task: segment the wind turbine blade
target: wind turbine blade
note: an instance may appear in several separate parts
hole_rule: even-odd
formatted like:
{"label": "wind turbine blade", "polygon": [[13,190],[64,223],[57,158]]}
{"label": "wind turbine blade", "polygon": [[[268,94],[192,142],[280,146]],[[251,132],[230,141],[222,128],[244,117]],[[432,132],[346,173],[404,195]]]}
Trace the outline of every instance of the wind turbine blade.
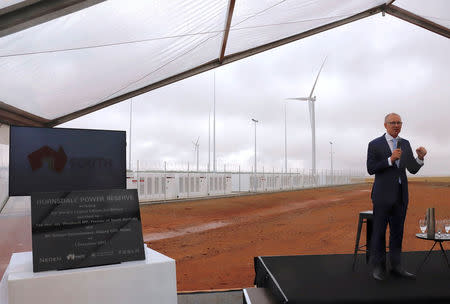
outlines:
{"label": "wind turbine blade", "polygon": [[308,101],[309,99],[309,97],[300,97],[298,98],[286,98],[286,100],[295,100]]}
{"label": "wind turbine blade", "polygon": [[311,99],[316,85],[320,74],[325,62],[327,57],[326,56],[322,64],[318,73],[315,81],[310,94],[309,97]]}
{"label": "wind turbine blade", "polygon": [[197,147],[199,140],[199,136],[195,144]]}

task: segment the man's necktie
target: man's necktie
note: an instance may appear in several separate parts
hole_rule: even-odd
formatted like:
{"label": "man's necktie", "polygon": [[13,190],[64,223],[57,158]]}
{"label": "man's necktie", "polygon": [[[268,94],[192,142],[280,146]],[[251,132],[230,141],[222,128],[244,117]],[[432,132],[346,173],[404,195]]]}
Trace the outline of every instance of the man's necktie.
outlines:
{"label": "man's necktie", "polygon": [[[393,146],[394,149],[392,150],[398,149],[397,148],[397,138],[393,138],[392,140]],[[399,166],[400,161],[398,158],[395,162],[395,163],[397,166],[398,168]]]}
{"label": "man's necktie", "polygon": [[[393,138],[393,149],[395,150],[397,147],[397,140],[398,142],[397,138]],[[399,167],[399,159],[395,161],[396,166]],[[401,179],[399,176],[399,184],[401,184]]]}
{"label": "man's necktie", "polygon": [[[397,138],[393,138],[393,150],[397,149],[397,140],[398,142]],[[396,166],[399,167],[399,159],[395,161]]]}

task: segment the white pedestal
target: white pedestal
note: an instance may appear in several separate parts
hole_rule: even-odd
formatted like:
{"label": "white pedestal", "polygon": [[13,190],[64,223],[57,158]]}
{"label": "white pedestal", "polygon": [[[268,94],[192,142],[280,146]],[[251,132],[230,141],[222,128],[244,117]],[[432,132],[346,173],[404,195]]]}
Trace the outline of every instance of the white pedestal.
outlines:
{"label": "white pedestal", "polygon": [[33,273],[32,268],[32,252],[13,253],[0,285],[0,304],[120,304],[125,303],[135,304],[144,303],[177,304],[175,261],[149,248],[145,248],[146,259],[142,261],[134,261],[111,265],[68,270]]}

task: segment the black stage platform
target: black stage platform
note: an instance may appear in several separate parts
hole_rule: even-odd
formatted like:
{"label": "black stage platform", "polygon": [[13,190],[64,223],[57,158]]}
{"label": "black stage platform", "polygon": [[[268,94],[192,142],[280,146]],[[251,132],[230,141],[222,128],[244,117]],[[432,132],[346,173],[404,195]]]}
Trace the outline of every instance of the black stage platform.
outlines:
{"label": "black stage platform", "polygon": [[[364,263],[364,256],[359,255],[357,266],[353,273],[352,268],[352,254],[326,255],[284,256],[255,257],[255,285],[271,291],[274,298],[280,303],[402,303],[450,303],[450,269],[439,251],[434,250],[418,274],[416,280],[411,280],[389,277],[386,281],[378,282],[371,277],[370,267]],[[425,257],[427,252],[407,252],[402,255],[403,263],[406,270],[414,273]],[[247,302],[254,304],[250,298]]]}

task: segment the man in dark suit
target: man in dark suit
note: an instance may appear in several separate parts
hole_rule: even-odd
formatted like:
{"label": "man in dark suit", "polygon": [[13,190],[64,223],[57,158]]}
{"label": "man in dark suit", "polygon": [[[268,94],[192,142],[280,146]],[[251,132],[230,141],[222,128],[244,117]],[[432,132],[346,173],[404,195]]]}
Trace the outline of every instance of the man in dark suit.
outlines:
{"label": "man in dark suit", "polygon": [[384,280],[386,276],[386,259],[385,255],[386,247],[385,235],[388,223],[390,228],[389,245],[389,252],[391,268],[391,273],[395,276],[415,279],[414,275],[403,269],[401,265],[401,253],[404,223],[408,204],[408,183],[405,169],[414,174],[419,171],[423,163],[423,159],[427,152],[423,146],[416,149],[418,158],[414,158],[409,141],[398,136],[402,127],[401,117],[395,113],[386,114],[384,125],[386,129],[386,133],[370,142],[368,146],[367,161],[367,170],[370,175],[376,174],[372,190],[371,197],[373,204],[373,227],[370,250],[371,262],[374,267],[372,275],[377,280]]}

